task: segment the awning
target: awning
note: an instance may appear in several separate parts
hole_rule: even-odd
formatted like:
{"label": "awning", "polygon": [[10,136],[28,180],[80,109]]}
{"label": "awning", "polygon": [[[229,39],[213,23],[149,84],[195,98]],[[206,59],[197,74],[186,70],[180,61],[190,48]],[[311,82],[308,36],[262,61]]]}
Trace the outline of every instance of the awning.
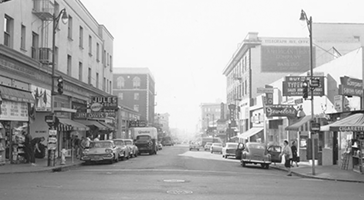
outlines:
{"label": "awning", "polygon": [[262,131],[264,129],[262,128],[252,128],[247,131],[237,136],[239,138],[243,139],[247,139],[256,134]]}
{"label": "awning", "polygon": [[73,126],[72,127],[72,129],[75,130],[81,131],[85,131],[89,130],[89,127],[86,126],[80,123],[74,121],[70,119],[60,118],[59,117],[59,122],[65,125]]}
{"label": "awning", "polygon": [[309,131],[309,122],[311,119],[311,115],[307,116],[306,116],[301,119],[297,122],[291,125],[286,127],[285,130],[290,131]]}
{"label": "awning", "polygon": [[96,121],[88,120],[74,120],[77,122],[85,125],[91,127],[89,126],[94,126],[100,130],[106,130],[107,128]]}
{"label": "awning", "polygon": [[104,126],[109,130],[112,130],[113,132],[114,129],[115,128],[110,125],[104,122],[100,121],[97,121]]}
{"label": "awning", "polygon": [[349,131],[364,131],[364,114],[362,113],[357,113],[346,117],[342,119],[327,125],[323,126],[321,126],[320,130],[323,131],[338,131],[342,132]]}
{"label": "awning", "polygon": [[30,92],[14,89],[2,86],[0,86],[0,90],[1,98],[13,101],[29,103],[34,103],[34,98]]}

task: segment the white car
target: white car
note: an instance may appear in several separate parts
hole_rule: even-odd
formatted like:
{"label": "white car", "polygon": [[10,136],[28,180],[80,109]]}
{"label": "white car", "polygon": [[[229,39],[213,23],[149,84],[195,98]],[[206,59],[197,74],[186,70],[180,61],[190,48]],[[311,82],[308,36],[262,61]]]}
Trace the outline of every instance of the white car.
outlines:
{"label": "white car", "polygon": [[212,143],[211,147],[210,148],[210,152],[213,153],[215,152],[222,153],[222,143]]}
{"label": "white car", "polygon": [[235,158],[236,154],[236,150],[238,145],[238,143],[235,143],[229,142],[225,144],[222,149],[222,157],[224,158],[228,158],[228,156],[234,156]]}

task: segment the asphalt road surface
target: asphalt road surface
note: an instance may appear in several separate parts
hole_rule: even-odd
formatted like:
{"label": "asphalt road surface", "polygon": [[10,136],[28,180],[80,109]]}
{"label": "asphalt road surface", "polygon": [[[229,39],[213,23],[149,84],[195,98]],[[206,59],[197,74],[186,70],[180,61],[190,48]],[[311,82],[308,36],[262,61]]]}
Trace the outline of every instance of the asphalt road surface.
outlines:
{"label": "asphalt road surface", "polygon": [[304,199],[345,200],[364,199],[364,185],[359,183],[337,182],[303,178],[294,176],[288,177],[285,172],[273,169],[263,169],[259,166],[241,167],[239,161],[232,158],[226,159],[222,158],[221,154],[212,154],[206,151],[188,151],[188,146],[165,147],[155,155],[143,155],[113,164],[106,164],[84,165],[72,168],[66,171],[51,173],[47,172],[41,173],[35,173],[0,175],[0,200],[82,200],[163,200],[180,199],[197,200],[204,199],[215,200],[244,199],[265,200]]}

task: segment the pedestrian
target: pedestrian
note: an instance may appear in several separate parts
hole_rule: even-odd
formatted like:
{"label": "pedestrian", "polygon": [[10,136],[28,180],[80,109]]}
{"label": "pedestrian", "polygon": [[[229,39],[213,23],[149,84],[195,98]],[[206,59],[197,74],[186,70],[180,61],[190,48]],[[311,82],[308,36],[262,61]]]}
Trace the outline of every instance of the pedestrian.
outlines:
{"label": "pedestrian", "polygon": [[76,158],[79,158],[80,154],[79,155],[80,142],[80,138],[79,140],[78,135],[75,135],[73,142],[74,143],[74,147],[76,155]]}
{"label": "pedestrian", "polygon": [[291,149],[292,153],[292,158],[291,167],[293,167],[294,162],[296,163],[296,167],[298,167],[299,158],[298,157],[297,153],[297,149],[295,141],[292,141]]}
{"label": "pedestrian", "polygon": [[43,152],[41,150],[41,143],[46,139],[43,137],[38,137],[31,140],[31,145],[34,151],[34,155],[35,154]]}
{"label": "pedestrian", "polygon": [[31,141],[32,141],[32,138],[30,134],[28,133],[30,132],[23,131],[23,135],[25,136],[24,147],[25,147],[25,151],[27,159],[26,163],[31,163],[31,165],[35,166],[35,162],[34,151]]}
{"label": "pedestrian", "polygon": [[93,141],[99,141],[100,139],[100,135],[97,135],[94,139]]}
{"label": "pedestrian", "polygon": [[292,176],[291,170],[291,166],[292,152],[290,146],[289,148],[289,144],[287,140],[284,141],[284,146],[282,151],[280,155],[282,157],[284,156],[285,161],[284,165],[288,172],[287,176]]}

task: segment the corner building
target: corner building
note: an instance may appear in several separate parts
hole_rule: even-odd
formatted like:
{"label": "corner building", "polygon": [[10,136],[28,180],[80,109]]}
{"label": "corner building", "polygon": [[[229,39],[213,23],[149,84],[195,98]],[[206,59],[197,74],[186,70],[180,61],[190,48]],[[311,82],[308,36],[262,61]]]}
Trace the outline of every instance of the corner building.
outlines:
{"label": "corner building", "polygon": [[[91,128],[83,124],[73,121],[73,114],[81,110],[87,110],[87,105],[90,101],[92,96],[107,96],[111,94],[113,59],[113,37],[106,27],[98,23],[79,0],[68,1],[60,0],[35,0],[31,1],[13,0],[0,5],[0,27],[2,34],[0,34],[0,85],[1,97],[0,130],[1,134],[0,163],[22,163],[24,159],[24,152],[21,148],[22,137],[20,132],[24,131],[29,132],[32,137],[46,137],[45,145],[47,145],[49,127],[45,121],[45,116],[51,115],[52,66],[54,66],[56,77],[62,76],[64,81],[64,90],[62,95],[56,95],[54,99],[54,110],[60,122],[57,128],[57,152],[64,148],[68,151],[70,157],[71,138],[76,135],[80,137],[85,136]],[[64,24],[60,18],[54,37],[53,30],[54,17],[60,16],[64,9],[67,14],[68,22]],[[55,91],[57,91],[57,81],[54,77]],[[56,45],[53,46],[53,38]]]}

